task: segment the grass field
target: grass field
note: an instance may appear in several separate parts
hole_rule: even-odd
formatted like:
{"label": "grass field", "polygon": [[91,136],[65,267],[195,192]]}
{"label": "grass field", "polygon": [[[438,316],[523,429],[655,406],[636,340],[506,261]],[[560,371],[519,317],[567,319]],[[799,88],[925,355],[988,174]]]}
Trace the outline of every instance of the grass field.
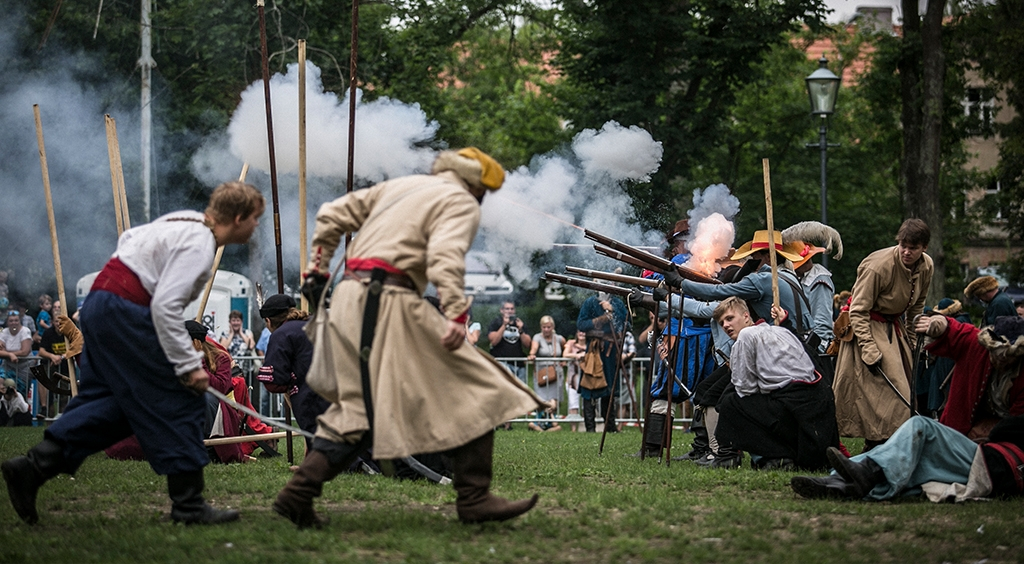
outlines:
{"label": "grass field", "polygon": [[[240,509],[242,521],[213,527],[187,527],[171,523],[165,479],[154,474],[146,463],[111,461],[100,455],[89,458],[74,478],[64,475],[48,482],[39,495],[40,524],[28,527],[18,519],[4,493],[0,506],[0,563],[125,562],[540,562],[809,562],[964,562],[1024,562],[1024,511],[1020,500],[938,506],[918,498],[882,503],[810,501],[795,497],[788,485],[793,473],[701,469],[687,463],[662,464],[623,456],[638,449],[640,436],[636,429],[608,437],[603,457],[598,455],[599,434],[527,432],[522,424],[496,435],[494,491],[512,499],[540,493],[538,508],[518,519],[505,523],[465,526],[456,521],[453,488],[422,482],[400,482],[380,476],[344,475],[327,484],[316,508],[332,520],[323,530],[299,531],[270,510],[272,499],[290,476],[285,459],[263,459],[251,464],[207,466],[207,496],[215,505]],[[40,428],[0,429],[0,459],[21,454],[43,437]],[[684,453],[692,435],[676,433],[674,454]]]}

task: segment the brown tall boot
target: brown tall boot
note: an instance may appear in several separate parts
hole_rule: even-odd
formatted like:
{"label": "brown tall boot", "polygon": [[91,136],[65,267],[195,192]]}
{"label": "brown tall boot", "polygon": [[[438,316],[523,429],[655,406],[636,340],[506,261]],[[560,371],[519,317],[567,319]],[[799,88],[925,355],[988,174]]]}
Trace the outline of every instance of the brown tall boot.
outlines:
{"label": "brown tall boot", "polygon": [[279,493],[272,507],[275,512],[289,519],[301,529],[312,527],[321,528],[327,521],[316,514],[313,508],[313,498],[321,496],[323,483],[335,477],[343,467],[332,465],[325,454],[317,450],[310,450],[300,466],[286,485]]}
{"label": "brown tall boot", "polygon": [[533,508],[539,497],[535,494],[530,499],[515,501],[511,501],[492,495],[489,491],[492,475],[493,447],[493,430],[452,451],[454,471],[453,485],[457,493],[457,510],[460,521],[464,523],[477,523],[489,521],[504,521],[522,514]]}

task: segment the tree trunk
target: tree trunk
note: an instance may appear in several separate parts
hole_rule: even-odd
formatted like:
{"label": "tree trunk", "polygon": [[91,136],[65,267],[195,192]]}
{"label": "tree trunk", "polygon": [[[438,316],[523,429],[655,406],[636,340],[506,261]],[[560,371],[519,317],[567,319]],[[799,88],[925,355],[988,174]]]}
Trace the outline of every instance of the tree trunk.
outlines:
{"label": "tree trunk", "polygon": [[933,258],[935,269],[928,297],[928,303],[937,303],[945,294],[945,256],[943,248],[943,218],[940,193],[941,139],[943,108],[943,89],[945,74],[945,59],[941,39],[944,2],[930,1],[923,20],[918,16],[918,0],[902,0],[903,22],[903,51],[899,67],[901,84],[903,139],[903,158],[901,168],[903,191],[904,216],[920,218],[926,222],[932,231],[928,254]]}

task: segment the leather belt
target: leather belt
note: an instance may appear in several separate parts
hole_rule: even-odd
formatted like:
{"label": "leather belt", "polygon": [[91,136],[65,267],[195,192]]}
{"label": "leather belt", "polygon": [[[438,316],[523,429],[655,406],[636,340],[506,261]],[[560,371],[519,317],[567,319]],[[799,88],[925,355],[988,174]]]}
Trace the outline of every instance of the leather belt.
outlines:
{"label": "leather belt", "polygon": [[[381,281],[383,285],[396,286],[416,291],[416,286],[410,277],[406,275],[387,273]],[[372,274],[372,270],[345,270],[342,280],[356,280],[365,283],[369,282]]]}

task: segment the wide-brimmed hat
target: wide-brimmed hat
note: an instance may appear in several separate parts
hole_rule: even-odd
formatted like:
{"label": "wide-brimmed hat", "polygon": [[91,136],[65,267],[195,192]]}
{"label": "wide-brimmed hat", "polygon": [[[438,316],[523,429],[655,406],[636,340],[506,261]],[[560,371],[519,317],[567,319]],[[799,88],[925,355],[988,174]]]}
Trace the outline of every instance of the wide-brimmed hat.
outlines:
{"label": "wide-brimmed hat", "polygon": [[964,293],[968,298],[978,296],[998,288],[999,285],[997,280],[991,276],[983,276],[971,281],[964,290]]}
{"label": "wide-brimmed hat", "polygon": [[827,249],[823,247],[814,246],[799,240],[795,240],[789,243],[793,248],[799,248],[798,254],[802,257],[799,261],[793,261],[795,269],[802,266],[815,255],[825,252]]}
{"label": "wide-brimmed hat", "polygon": [[[752,240],[745,243],[736,250],[730,258],[732,260],[738,260],[746,257],[756,252],[769,249],[768,234],[768,230],[757,230]],[[799,261],[803,258],[800,254],[801,249],[792,243],[783,245],[781,232],[774,230],[774,246],[777,253],[786,259],[795,262]]]}
{"label": "wide-brimmed hat", "polygon": [[667,235],[666,239],[670,242],[674,242],[677,237],[686,236],[690,233],[689,219],[681,219],[676,222],[671,232]]}

